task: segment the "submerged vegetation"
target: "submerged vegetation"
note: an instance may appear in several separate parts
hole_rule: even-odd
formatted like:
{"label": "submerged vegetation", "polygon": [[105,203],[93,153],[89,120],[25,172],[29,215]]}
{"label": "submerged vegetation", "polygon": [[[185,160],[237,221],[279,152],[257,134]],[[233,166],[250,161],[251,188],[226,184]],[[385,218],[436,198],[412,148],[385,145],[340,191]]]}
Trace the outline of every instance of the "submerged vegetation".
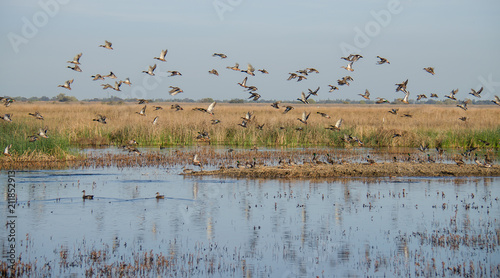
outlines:
{"label": "submerged vegetation", "polygon": [[[206,104],[181,103],[183,110],[170,109],[171,103],[148,103],[145,117],[138,113],[144,105],[131,104],[111,105],[82,102],[78,103],[16,103],[2,111],[12,115],[12,122],[2,121],[0,125],[0,142],[2,149],[12,143],[11,158],[72,159],[76,154],[70,150],[77,147],[119,146],[124,145],[130,140],[136,140],[140,146],[186,146],[202,144],[240,146],[295,147],[325,146],[338,147],[405,147],[416,148],[420,146],[448,148],[464,148],[478,147],[498,150],[500,142],[500,109],[495,106],[470,107],[466,112],[454,106],[411,105],[399,106],[389,104],[376,106],[356,105],[303,105],[293,104],[295,109],[285,114],[282,109],[275,109],[268,104],[219,104],[215,107],[214,115],[192,110],[196,107],[206,107]],[[32,143],[28,137],[38,133],[39,129],[48,127],[48,138],[40,138]],[[333,131],[327,128],[341,118],[344,119],[340,130]],[[305,125],[298,120],[304,111],[312,114]],[[253,115],[244,127],[240,124],[248,111]],[[44,120],[39,120],[27,114],[37,111],[44,116]],[[94,121],[98,115],[106,116],[106,124]],[[387,113],[393,108],[399,108],[398,114]],[[326,113],[330,118],[320,116],[317,112]],[[158,117],[156,124],[152,124],[154,117]],[[213,120],[220,120],[218,124],[213,124]],[[155,110],[155,105],[164,108]],[[458,118],[467,117],[465,121]]]}

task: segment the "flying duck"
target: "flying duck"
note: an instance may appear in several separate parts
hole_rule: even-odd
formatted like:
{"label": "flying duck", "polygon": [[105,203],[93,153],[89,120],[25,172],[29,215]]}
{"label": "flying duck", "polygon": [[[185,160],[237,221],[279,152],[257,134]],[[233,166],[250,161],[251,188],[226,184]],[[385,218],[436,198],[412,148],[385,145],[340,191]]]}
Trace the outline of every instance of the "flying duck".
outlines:
{"label": "flying duck", "polygon": [[161,50],[161,52],[160,57],[155,57],[153,58],[157,60],[164,61],[165,63],[166,59],[165,58],[168,51],[166,48],[165,50]]}
{"label": "flying duck", "polygon": [[112,43],[106,40],[105,39],[105,44],[103,45],[99,45],[99,47],[102,47],[108,49],[113,50],[112,45]]}

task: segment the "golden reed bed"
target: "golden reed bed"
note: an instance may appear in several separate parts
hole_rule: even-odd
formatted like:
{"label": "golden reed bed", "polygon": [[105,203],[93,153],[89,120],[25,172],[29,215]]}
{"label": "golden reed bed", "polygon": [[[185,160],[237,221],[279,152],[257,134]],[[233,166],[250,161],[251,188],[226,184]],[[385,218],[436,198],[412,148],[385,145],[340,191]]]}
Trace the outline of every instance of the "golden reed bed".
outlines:
{"label": "golden reed bed", "polygon": [[[255,125],[264,124],[263,133],[276,132],[282,127],[291,132],[298,127],[308,128],[312,135],[306,137],[314,143],[324,143],[326,138],[313,137],[331,133],[321,130],[341,118],[345,119],[342,128],[361,138],[381,130],[393,130],[407,132],[409,138],[398,138],[404,140],[412,140],[423,132],[437,133],[438,137],[443,133],[458,131],[466,132],[481,131],[498,131],[500,124],[500,107],[491,105],[472,106],[466,111],[454,106],[414,105],[367,105],[289,104],[296,108],[286,114],[282,114],[284,108],[277,110],[266,104],[236,104],[218,103],[215,108],[215,115],[191,110],[196,107],[206,108],[209,103],[179,103],[185,110],[176,112],[170,109],[171,103],[148,103],[145,117],[137,114],[144,105],[127,103],[120,105],[112,105],[97,103],[50,103],[38,102],[34,103],[14,103],[11,107],[3,108],[0,113],[13,113],[13,120],[31,124],[34,128],[47,125],[51,134],[61,134],[68,137],[73,143],[98,138],[107,134],[116,135],[120,131],[126,131],[133,135],[146,138],[150,141],[161,143],[161,134],[181,138],[185,135],[190,138],[197,135],[197,132],[205,130],[209,132],[213,141],[219,143],[228,143],[226,130],[234,130],[236,141],[249,136],[257,142],[259,137]],[[253,112],[256,118],[246,129],[238,126],[247,111]],[[301,117],[303,111],[312,112],[307,125],[301,123],[296,119]],[[92,120],[99,114],[106,115],[108,122],[105,126]],[[38,121],[27,114],[38,110],[44,117],[45,121]],[[399,115],[393,115],[386,111],[399,107]],[[331,116],[330,120],[315,113],[324,112]],[[219,119],[222,123],[215,125],[211,124],[211,119]],[[157,115],[159,117],[156,127],[151,124]],[[160,106],[164,109],[154,111],[153,106]],[[459,117],[468,117],[467,122],[460,121]],[[278,136],[277,144],[283,143]],[[402,114],[411,114],[411,118]]]}
{"label": "golden reed bed", "polygon": [[[481,155],[487,153],[495,159],[500,143],[500,107],[492,105],[472,105],[465,111],[453,105],[418,105],[390,104],[376,105],[314,104],[309,105],[282,103],[281,106],[292,105],[294,109],[283,115],[284,108],[275,109],[268,103],[251,103],[239,104],[217,103],[213,115],[192,109],[197,107],[207,108],[210,103],[178,103],[185,109],[177,112],[169,107],[174,103],[148,103],[145,117],[137,113],[145,106],[135,103],[109,104],[90,102],[60,103],[46,102],[24,103],[16,102],[9,107],[2,107],[0,113],[12,115],[13,122],[1,121],[0,126],[4,131],[0,136],[1,148],[13,143],[12,157],[2,156],[0,161],[3,165],[13,161],[36,161],[75,160],[84,159],[77,154],[68,152],[61,146],[121,146],[132,140],[137,140],[137,149],[147,146],[194,146],[208,144],[196,139],[201,131],[210,135],[209,144],[244,147],[265,146],[273,148],[326,146],[339,148],[392,147],[403,147],[416,148],[421,145],[427,145],[431,150],[435,147],[452,148],[464,151],[476,146]],[[48,139],[42,138],[31,144],[27,139],[44,127],[48,128]],[[343,122],[340,132],[325,129],[341,118]],[[249,121],[246,128],[239,125],[247,112],[251,112],[255,118]],[[306,125],[298,120],[304,111],[312,113]],[[107,125],[94,121],[98,115],[106,115]],[[45,120],[38,120],[27,113],[41,112]],[[358,138],[359,142],[346,142],[342,139],[348,135]],[[395,116],[387,111],[395,108],[400,110]],[[331,118],[321,117],[317,112],[327,113]],[[46,153],[55,149],[60,155]],[[221,120],[218,124],[211,124],[214,119]],[[154,117],[158,117],[157,124],[152,124]],[[155,110],[154,106],[161,106],[162,110]],[[460,117],[468,117],[463,122]]]}

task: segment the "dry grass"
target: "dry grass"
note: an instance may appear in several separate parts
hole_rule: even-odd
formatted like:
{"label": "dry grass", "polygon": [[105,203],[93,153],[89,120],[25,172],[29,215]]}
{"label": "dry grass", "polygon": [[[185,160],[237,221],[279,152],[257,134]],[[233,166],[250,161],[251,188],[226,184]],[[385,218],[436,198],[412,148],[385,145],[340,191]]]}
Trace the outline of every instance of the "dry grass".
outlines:
{"label": "dry grass", "polygon": [[[345,133],[360,138],[366,147],[397,146],[416,147],[422,143],[427,143],[432,147],[438,145],[445,147],[464,147],[480,144],[479,139],[490,141],[492,147],[498,147],[500,136],[500,109],[495,106],[474,106],[465,111],[453,106],[411,105],[302,105],[292,104],[296,108],[287,114],[282,114],[284,108],[277,110],[266,104],[217,104],[214,115],[191,110],[196,107],[206,108],[209,104],[201,103],[180,103],[184,110],[176,112],[170,109],[171,103],[160,103],[148,104],[145,117],[137,114],[144,105],[130,104],[113,105],[98,103],[16,103],[10,107],[4,108],[2,112],[13,114],[13,122],[25,124],[26,128],[22,136],[26,137],[37,131],[39,127],[48,126],[50,135],[69,142],[73,145],[93,146],[114,144],[120,145],[134,138],[141,146],[176,145],[195,145],[198,132],[207,131],[210,135],[212,144],[240,145],[245,146],[259,145],[276,146],[307,146],[320,145],[349,146],[340,139]],[[247,111],[253,112],[256,118],[245,128],[238,126]],[[332,131],[324,128],[341,118],[345,119],[341,131]],[[311,112],[308,124],[304,125],[297,120],[304,111]],[[105,125],[92,120],[99,114],[105,115],[109,121]],[[34,118],[27,114],[38,110],[46,119],[42,121]],[[316,111],[324,112],[331,116],[330,120],[319,116]],[[387,112],[392,108],[399,108],[399,115],[393,115]],[[218,119],[222,122],[212,126],[210,119]],[[153,126],[152,122],[155,116],[160,116],[157,125]],[[153,106],[163,106],[163,110],[154,111]],[[458,118],[463,116],[469,117],[465,123]],[[257,124],[264,124],[263,130],[257,130]],[[412,117],[403,117],[403,113],[410,113]],[[392,138],[396,132],[404,136]],[[13,123],[2,122],[2,126]],[[302,131],[295,130],[302,126]],[[9,141],[4,139],[4,144]]]}

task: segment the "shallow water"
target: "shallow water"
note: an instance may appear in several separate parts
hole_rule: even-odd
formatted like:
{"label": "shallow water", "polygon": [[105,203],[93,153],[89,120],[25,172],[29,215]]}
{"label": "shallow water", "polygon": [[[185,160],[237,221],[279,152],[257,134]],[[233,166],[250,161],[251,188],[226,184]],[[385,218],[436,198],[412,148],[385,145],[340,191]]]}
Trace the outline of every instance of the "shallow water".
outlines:
{"label": "shallow water", "polygon": [[[500,253],[498,249],[500,234],[500,178],[428,178],[304,180],[277,180],[221,179],[210,177],[185,177],[179,174],[182,168],[121,168],[110,167],[101,169],[16,171],[16,189],[18,204],[15,210],[16,222],[16,255],[22,262],[37,266],[38,275],[45,273],[82,276],[91,268],[96,273],[103,271],[116,271],[127,266],[140,266],[145,276],[164,275],[199,277],[216,276],[280,277],[415,276],[453,275],[458,272],[491,277],[500,274]],[[2,220],[7,222],[7,172],[2,171],[0,177],[5,193],[0,203]],[[0,230],[3,258],[8,250],[8,228]],[[82,190],[94,195],[94,200],[82,201]],[[156,200],[155,192],[165,195],[165,199]]]}

